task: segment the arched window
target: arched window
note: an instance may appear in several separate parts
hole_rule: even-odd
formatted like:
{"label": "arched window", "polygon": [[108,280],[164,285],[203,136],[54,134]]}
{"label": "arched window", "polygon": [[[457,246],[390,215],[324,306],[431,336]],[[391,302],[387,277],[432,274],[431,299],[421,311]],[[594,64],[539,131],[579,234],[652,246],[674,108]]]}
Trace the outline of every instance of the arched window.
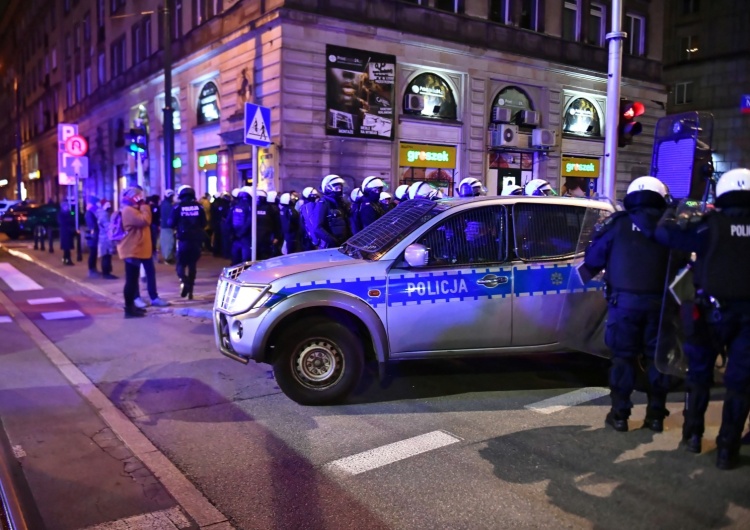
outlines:
{"label": "arched window", "polygon": [[587,98],[579,97],[571,100],[565,111],[563,123],[563,133],[587,137],[602,137],[601,120],[597,106]]}
{"label": "arched window", "polygon": [[217,86],[214,82],[207,82],[202,88],[199,94],[197,104],[197,124],[199,125],[219,120],[220,116],[219,105],[219,94]]}
{"label": "arched window", "polygon": [[526,92],[521,88],[514,86],[508,86],[500,91],[494,99],[492,105],[491,110],[490,121],[496,123],[503,123],[514,122],[523,128],[530,129],[539,124],[539,118],[538,114],[534,113],[534,105]]}
{"label": "arched window", "polygon": [[423,73],[414,78],[407,86],[404,95],[403,109],[406,114],[418,115],[424,117],[440,119],[457,119],[457,104],[452,90],[446,80],[437,74],[429,73]]}

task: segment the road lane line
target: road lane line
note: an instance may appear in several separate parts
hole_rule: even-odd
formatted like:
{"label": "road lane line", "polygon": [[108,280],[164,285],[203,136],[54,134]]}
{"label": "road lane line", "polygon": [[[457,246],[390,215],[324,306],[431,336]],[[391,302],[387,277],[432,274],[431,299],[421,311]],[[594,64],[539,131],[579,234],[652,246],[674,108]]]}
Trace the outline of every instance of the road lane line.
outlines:
{"label": "road lane line", "polygon": [[144,465],[149,468],[154,475],[182,508],[201,528],[207,527],[218,530],[228,530],[233,528],[227,519],[196,487],[145,435],[133,422],[129,420],[89,378],[24,314],[18,308],[4,293],[0,290],[0,305],[4,306],[8,312],[16,316],[17,325],[22,329],[73,386],[98,412],[101,418]]}
{"label": "road lane line", "polygon": [[584,388],[557,396],[531,404],[525,406],[525,408],[542,414],[550,414],[564,410],[573,406],[600,398],[610,394],[609,388],[597,387]]}
{"label": "road lane line", "polygon": [[60,297],[52,297],[50,298],[42,298],[28,299],[27,302],[31,305],[36,305],[51,304],[62,303],[66,301]]}
{"label": "road lane line", "polygon": [[355,475],[374,469],[461,441],[461,439],[449,433],[442,431],[435,431],[386,445],[354,455],[333,461],[325,465],[324,469]]}
{"label": "road lane line", "polygon": [[41,290],[44,288],[26,275],[21,272],[9,263],[0,263],[0,278],[14,291]]}
{"label": "road lane line", "polygon": [[191,524],[181,512],[177,506],[173,508],[139,515],[88,527],[83,530],[149,530],[158,529],[162,530],[183,529],[189,528]]}
{"label": "road lane line", "polygon": [[45,312],[41,313],[42,317],[46,320],[55,320],[75,318],[85,317],[85,314],[78,310],[66,310],[68,311]]}
{"label": "road lane line", "polygon": [[12,318],[9,316],[0,316],[0,323],[10,323],[12,322]]}

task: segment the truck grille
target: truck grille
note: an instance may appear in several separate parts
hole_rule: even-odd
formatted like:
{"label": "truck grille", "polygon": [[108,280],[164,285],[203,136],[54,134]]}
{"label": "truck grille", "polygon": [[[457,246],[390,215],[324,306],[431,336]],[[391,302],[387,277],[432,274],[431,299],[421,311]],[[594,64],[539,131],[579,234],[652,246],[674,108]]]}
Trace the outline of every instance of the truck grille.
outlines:
{"label": "truck grille", "polygon": [[227,311],[231,308],[239,292],[241,285],[227,280],[222,277],[219,281],[217,286],[216,307],[219,309]]}

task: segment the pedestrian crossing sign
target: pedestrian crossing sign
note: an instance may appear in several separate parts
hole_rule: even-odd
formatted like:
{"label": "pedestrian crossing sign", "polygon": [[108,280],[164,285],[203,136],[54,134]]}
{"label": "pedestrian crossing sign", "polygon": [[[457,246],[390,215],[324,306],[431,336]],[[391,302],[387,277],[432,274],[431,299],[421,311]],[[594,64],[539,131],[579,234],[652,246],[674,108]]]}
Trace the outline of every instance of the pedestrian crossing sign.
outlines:
{"label": "pedestrian crossing sign", "polygon": [[264,147],[271,144],[270,113],[270,108],[264,107],[249,103],[245,103],[244,138],[244,143],[250,145]]}

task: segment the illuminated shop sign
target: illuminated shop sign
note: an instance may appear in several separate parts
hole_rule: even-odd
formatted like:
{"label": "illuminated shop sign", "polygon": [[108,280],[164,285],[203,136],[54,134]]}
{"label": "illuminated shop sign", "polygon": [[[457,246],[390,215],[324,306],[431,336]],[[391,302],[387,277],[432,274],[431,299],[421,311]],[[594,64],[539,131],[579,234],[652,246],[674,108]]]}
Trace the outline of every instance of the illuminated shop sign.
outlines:
{"label": "illuminated shop sign", "polygon": [[598,178],[600,175],[600,159],[596,158],[570,157],[564,155],[562,158],[562,177],[575,177]]}
{"label": "illuminated shop sign", "polygon": [[206,169],[213,168],[217,163],[218,159],[218,155],[214,151],[214,153],[199,155],[198,160],[198,164],[201,169]]}
{"label": "illuminated shop sign", "polygon": [[33,171],[28,174],[28,178],[31,180],[39,179],[41,176],[40,171],[38,170],[34,170],[36,171]]}
{"label": "illuminated shop sign", "polygon": [[421,144],[414,144],[400,143],[399,162],[400,167],[446,168],[453,169],[456,167],[456,147]]}
{"label": "illuminated shop sign", "polygon": [[601,119],[596,105],[589,99],[583,97],[572,99],[565,111],[563,126],[563,133],[579,136],[592,137],[601,137]]}

